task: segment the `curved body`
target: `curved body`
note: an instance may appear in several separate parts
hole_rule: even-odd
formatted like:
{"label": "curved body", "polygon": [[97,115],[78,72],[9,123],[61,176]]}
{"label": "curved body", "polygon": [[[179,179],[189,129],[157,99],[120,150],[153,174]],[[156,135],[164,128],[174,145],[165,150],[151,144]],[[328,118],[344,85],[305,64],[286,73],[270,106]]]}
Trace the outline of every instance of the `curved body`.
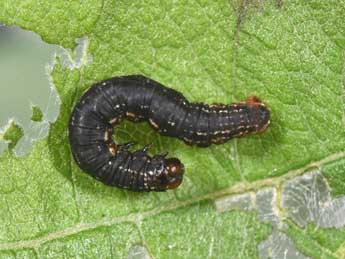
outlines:
{"label": "curved body", "polygon": [[180,93],[146,77],[138,75],[132,75],[112,78],[95,84],[86,91],[73,110],[69,125],[69,138],[73,156],[80,168],[105,184],[124,188],[134,191],[162,191],[175,188],[181,184],[184,171],[183,164],[176,158],[165,158],[165,155],[156,155],[152,157],[147,154],[148,146],[134,152],[129,151],[130,143],[119,145],[115,144],[111,138],[113,127],[124,119],[128,119],[135,122],[147,121],[162,135],[179,138],[189,145],[195,145],[206,147],[212,144],[221,144],[232,138],[264,131],[269,124],[270,113],[266,106],[256,97],[249,97],[246,102],[233,103],[228,105],[218,104],[209,105],[201,103],[191,103]]}

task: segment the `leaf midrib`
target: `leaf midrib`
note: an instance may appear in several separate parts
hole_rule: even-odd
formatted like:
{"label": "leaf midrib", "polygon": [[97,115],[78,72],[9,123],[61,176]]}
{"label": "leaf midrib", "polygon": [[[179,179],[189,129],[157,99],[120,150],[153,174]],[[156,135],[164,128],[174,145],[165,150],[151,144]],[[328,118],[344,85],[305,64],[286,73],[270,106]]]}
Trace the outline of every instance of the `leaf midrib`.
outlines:
{"label": "leaf midrib", "polygon": [[35,239],[15,241],[12,242],[0,243],[0,251],[5,250],[11,250],[27,248],[37,248],[47,242],[66,237],[85,231],[99,228],[100,227],[108,227],[125,222],[130,222],[139,225],[138,223],[150,217],[152,217],[164,212],[173,211],[183,207],[190,206],[196,203],[204,201],[212,201],[221,197],[229,195],[245,193],[251,191],[257,191],[263,188],[271,187],[278,188],[285,182],[298,176],[303,174],[313,168],[322,168],[323,165],[340,159],[345,158],[345,152],[340,152],[331,155],[320,160],[311,162],[300,168],[289,171],[281,176],[259,180],[252,182],[239,182],[232,186],[221,190],[203,195],[197,196],[185,201],[176,201],[164,206],[155,208],[148,211],[136,213],[130,213],[130,214],[117,217],[104,219],[91,223],[79,223],[65,229],[50,233]]}

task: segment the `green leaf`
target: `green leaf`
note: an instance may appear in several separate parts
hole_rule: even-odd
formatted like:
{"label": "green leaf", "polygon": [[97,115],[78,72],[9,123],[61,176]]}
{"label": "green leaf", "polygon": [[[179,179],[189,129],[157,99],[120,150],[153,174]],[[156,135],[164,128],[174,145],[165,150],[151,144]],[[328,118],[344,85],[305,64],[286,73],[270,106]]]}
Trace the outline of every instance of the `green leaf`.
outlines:
{"label": "green leaf", "polygon": [[23,131],[20,126],[17,125],[14,121],[10,121],[9,124],[9,125],[2,137],[4,140],[9,142],[8,147],[11,150],[15,147],[17,143],[23,135]]}
{"label": "green leaf", "polygon": [[42,112],[39,107],[35,106],[32,106],[32,115],[31,120],[37,122],[43,121],[42,120],[43,116]]}
{"label": "green leaf", "polygon": [[290,223],[290,226],[287,232],[288,232],[291,237],[293,237],[295,243],[298,248],[300,248],[303,253],[307,254],[313,258],[328,258],[332,259],[339,258],[344,258],[344,245],[345,235],[344,230],[337,231],[333,229],[326,229],[328,230],[319,229],[313,225],[309,225],[303,233],[299,228]]}
{"label": "green leaf", "polygon": [[332,190],[332,194],[335,196],[340,196],[344,195],[345,189],[345,173],[344,175],[345,169],[345,160],[343,159],[342,159],[335,162],[325,166],[324,173],[325,176],[328,180],[330,186]]}
{"label": "green leaf", "polygon": [[[260,243],[274,231],[279,231],[256,215],[257,210],[243,211],[224,210],[211,205],[218,197],[249,192],[252,196],[265,187],[272,187],[277,193],[277,208],[279,219],[283,224],[285,212],[280,207],[281,186],[288,180],[303,173],[313,166],[321,169],[336,195],[342,197],[345,193],[343,177],[333,178],[345,172],[343,166],[331,169],[344,158],[345,133],[344,129],[345,45],[344,1],[248,1],[244,0],[224,1],[79,1],[24,1],[2,0],[0,4],[0,22],[10,25],[17,25],[40,34],[44,40],[68,48],[76,47],[76,39],[83,36],[85,47],[80,63],[67,68],[61,58],[57,58],[51,76],[61,98],[60,117],[51,127],[48,138],[36,142],[31,153],[22,159],[7,151],[0,158],[0,258],[122,258],[139,250],[148,256],[159,258],[258,258]],[[103,185],[82,172],[72,160],[67,137],[67,126],[71,109],[86,88],[98,80],[124,74],[143,74],[177,90],[193,101],[229,103],[244,100],[247,96],[258,95],[272,110],[271,127],[264,133],[230,141],[225,144],[204,149],[186,146],[178,140],[159,136],[146,124],[122,123],[117,129],[115,139],[121,143],[133,138],[140,146],[153,142],[152,153],[168,150],[171,156],[179,157],[185,163],[186,171],[184,182],[177,190],[164,193],[132,193]],[[344,258],[343,228],[335,229],[334,242],[315,242],[326,236],[317,228],[314,237],[302,227],[289,224],[285,232],[294,242],[295,246],[307,256],[323,255]]]}

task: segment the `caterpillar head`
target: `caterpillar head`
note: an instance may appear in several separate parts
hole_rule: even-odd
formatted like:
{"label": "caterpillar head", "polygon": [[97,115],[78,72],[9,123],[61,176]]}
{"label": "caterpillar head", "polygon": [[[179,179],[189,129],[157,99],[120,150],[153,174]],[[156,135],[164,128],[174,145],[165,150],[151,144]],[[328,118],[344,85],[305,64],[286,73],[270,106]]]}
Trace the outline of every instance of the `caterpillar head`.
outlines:
{"label": "caterpillar head", "polygon": [[169,189],[174,189],[178,187],[182,182],[184,171],[184,166],[180,161],[179,159],[175,158],[168,158],[170,159],[166,159],[165,164],[168,183],[166,184],[166,188]]}
{"label": "caterpillar head", "polygon": [[178,187],[182,182],[184,171],[184,167],[183,163],[181,163],[179,159],[175,158],[170,158],[166,159],[164,155],[156,155],[153,159],[152,163],[159,162],[161,166],[159,170],[155,171],[159,174],[156,175],[159,181],[159,188],[163,191],[169,189],[174,189]]}

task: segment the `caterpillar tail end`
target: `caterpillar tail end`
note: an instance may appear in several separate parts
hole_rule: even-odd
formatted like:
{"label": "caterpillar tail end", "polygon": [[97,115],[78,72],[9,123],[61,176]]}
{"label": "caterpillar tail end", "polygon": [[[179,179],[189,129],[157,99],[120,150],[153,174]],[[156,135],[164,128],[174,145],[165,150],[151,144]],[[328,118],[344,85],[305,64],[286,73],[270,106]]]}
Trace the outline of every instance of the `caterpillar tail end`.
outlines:
{"label": "caterpillar tail end", "polygon": [[255,108],[256,112],[256,116],[255,114],[256,119],[255,120],[258,126],[256,133],[261,133],[265,131],[268,127],[270,124],[270,111],[264,102],[260,101],[262,100],[256,96],[249,96],[246,101],[246,104]]}

